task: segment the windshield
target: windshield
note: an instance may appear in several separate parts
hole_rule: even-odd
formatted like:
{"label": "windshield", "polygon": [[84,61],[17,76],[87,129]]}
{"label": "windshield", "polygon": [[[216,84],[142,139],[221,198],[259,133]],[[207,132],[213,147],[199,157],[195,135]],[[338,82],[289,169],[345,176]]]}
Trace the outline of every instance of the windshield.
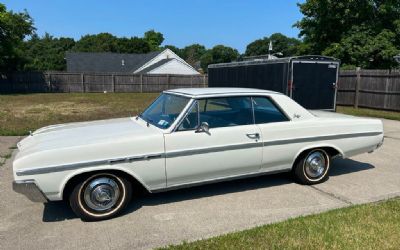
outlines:
{"label": "windshield", "polygon": [[147,122],[155,126],[160,128],[165,129],[169,128],[179,115],[190,100],[186,97],[163,93],[139,116]]}

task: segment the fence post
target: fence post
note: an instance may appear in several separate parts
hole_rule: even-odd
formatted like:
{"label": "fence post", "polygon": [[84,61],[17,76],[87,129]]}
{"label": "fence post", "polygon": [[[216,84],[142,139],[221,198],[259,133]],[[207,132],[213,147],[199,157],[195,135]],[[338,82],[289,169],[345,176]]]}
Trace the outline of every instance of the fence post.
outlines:
{"label": "fence post", "polygon": [[82,93],[85,93],[85,89],[84,78],[84,73],[81,73],[81,81]]}
{"label": "fence post", "polygon": [[52,90],[51,77],[51,73],[49,73],[47,74],[48,78],[48,85],[49,91],[51,94]]}
{"label": "fence post", "polygon": [[167,89],[166,87],[167,91],[169,89],[170,81],[170,76],[171,75],[167,74]]}
{"label": "fence post", "polygon": [[113,73],[111,77],[112,77],[112,91],[114,94],[115,90],[115,76]]}
{"label": "fence post", "polygon": [[204,74],[203,77],[203,86],[205,89],[206,85],[206,74]]}
{"label": "fence post", "polygon": [[360,67],[357,67],[356,70],[357,77],[356,80],[355,93],[354,104],[354,108],[358,108],[359,95],[359,91],[361,82],[361,74],[360,70],[361,71]]}
{"label": "fence post", "polygon": [[143,74],[140,74],[140,93],[143,93]]}
{"label": "fence post", "polygon": [[384,98],[383,108],[386,109],[388,108],[388,102],[389,102],[388,100],[389,96],[388,91],[389,93],[389,88],[391,76],[391,70],[389,70],[391,69],[387,70],[387,74],[385,82],[385,91],[386,95],[385,93]]}

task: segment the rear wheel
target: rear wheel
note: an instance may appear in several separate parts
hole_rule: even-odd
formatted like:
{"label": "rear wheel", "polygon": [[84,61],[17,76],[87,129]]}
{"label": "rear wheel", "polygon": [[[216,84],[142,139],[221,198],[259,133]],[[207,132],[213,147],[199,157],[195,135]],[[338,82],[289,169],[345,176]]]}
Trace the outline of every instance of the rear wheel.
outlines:
{"label": "rear wheel", "polygon": [[71,193],[69,199],[71,207],[75,214],[84,220],[91,221],[102,220],[112,218],[121,212],[126,206],[130,200],[132,191],[132,184],[124,178],[124,177],[108,173],[98,173],[82,179],[74,188]]}
{"label": "rear wheel", "polygon": [[294,174],[297,181],[302,184],[310,185],[319,183],[323,182],[328,178],[328,174],[330,167],[331,160],[329,154],[325,150],[321,149],[313,149],[301,155],[300,158],[296,162],[294,168]]}

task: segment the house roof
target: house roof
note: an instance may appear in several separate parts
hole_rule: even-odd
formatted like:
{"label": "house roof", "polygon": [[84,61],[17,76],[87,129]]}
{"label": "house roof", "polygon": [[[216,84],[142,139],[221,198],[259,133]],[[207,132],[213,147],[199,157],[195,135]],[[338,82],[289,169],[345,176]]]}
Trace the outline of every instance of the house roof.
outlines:
{"label": "house roof", "polygon": [[167,63],[175,59],[169,58],[167,59],[163,59],[137,72],[136,73],[142,74],[147,73],[161,66],[162,65]]}
{"label": "house roof", "polygon": [[138,69],[146,63],[161,53],[163,51],[156,51],[145,54],[125,54],[105,52],[98,53],[84,52],[66,52],[67,67],[68,72],[132,72]]}

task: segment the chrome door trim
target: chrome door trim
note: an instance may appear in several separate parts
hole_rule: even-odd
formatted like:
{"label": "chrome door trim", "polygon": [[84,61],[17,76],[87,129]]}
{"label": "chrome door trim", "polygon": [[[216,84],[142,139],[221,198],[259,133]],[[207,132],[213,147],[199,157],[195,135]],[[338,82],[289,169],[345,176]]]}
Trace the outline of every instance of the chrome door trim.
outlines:
{"label": "chrome door trim", "polygon": [[374,136],[382,134],[382,132],[367,132],[363,133],[353,133],[349,134],[329,135],[311,137],[297,138],[289,139],[266,141],[263,142],[263,146],[271,146],[288,144],[295,143],[302,143],[306,142],[323,141],[328,140],[345,139],[359,137]]}
{"label": "chrome door trim", "polygon": [[68,164],[38,168],[23,169],[16,171],[16,175],[19,176],[32,175],[49,173],[54,172],[60,172],[64,171],[73,170],[85,167],[92,167],[102,165],[112,165],[122,163],[128,163],[136,161],[140,161],[153,159],[165,157],[165,153],[156,153],[154,154],[142,155],[136,156],[132,156],[117,158],[98,160],[97,161],[81,162]]}

